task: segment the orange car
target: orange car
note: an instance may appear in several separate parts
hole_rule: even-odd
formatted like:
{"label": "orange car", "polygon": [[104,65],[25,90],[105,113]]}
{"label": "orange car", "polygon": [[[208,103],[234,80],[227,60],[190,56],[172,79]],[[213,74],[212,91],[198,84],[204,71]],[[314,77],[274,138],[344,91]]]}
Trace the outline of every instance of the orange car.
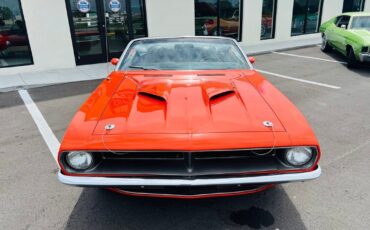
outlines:
{"label": "orange car", "polygon": [[215,37],[181,37],[179,38],[144,38],[132,41],[125,50],[121,58],[111,60],[116,68],[97,88],[77,112],[67,130],[60,148],[58,159],[61,170],[58,177],[63,184],[79,186],[95,186],[107,188],[120,193],[130,195],[189,199],[247,194],[262,191],[278,183],[310,180],[320,176],[321,170],[318,164],[320,156],[319,144],[311,128],[301,113],[286,97],[252,67],[253,58],[248,59],[234,39]]}

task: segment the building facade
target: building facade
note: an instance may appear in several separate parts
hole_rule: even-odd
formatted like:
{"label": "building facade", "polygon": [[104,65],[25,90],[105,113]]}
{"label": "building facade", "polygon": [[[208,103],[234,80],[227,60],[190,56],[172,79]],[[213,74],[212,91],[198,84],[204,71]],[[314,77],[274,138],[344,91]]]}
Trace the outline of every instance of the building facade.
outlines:
{"label": "building facade", "polygon": [[243,47],[269,45],[303,40],[308,39],[319,38],[318,28],[321,23],[343,12],[356,11],[370,11],[370,0],[51,0],[0,0],[0,75],[12,74],[24,72],[68,68],[80,65],[105,62],[113,57],[118,57],[130,40],[142,37],[189,36],[197,35],[204,36],[226,36],[234,38],[240,42]]}

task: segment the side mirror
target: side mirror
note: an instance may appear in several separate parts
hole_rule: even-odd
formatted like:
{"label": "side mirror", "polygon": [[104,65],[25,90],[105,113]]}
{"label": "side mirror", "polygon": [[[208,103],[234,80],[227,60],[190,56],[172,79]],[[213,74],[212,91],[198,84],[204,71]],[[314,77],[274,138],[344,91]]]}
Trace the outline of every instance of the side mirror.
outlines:
{"label": "side mirror", "polygon": [[343,23],[340,27],[340,28],[345,29],[347,29],[347,26],[344,24]]}
{"label": "side mirror", "polygon": [[119,59],[117,58],[112,58],[111,60],[111,64],[115,66],[119,63]]}
{"label": "side mirror", "polygon": [[248,58],[250,63],[253,64],[254,64],[256,60],[255,59],[254,57],[250,57]]}

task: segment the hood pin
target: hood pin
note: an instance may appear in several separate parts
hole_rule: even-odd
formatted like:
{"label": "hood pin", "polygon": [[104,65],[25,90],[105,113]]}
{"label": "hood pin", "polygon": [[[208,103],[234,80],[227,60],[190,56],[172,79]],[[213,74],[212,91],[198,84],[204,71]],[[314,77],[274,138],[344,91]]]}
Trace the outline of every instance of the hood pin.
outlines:
{"label": "hood pin", "polygon": [[274,124],[270,121],[264,121],[262,122],[265,127],[272,127],[273,125]]}
{"label": "hood pin", "polygon": [[115,128],[115,125],[113,124],[108,124],[105,126],[105,130],[111,130]]}

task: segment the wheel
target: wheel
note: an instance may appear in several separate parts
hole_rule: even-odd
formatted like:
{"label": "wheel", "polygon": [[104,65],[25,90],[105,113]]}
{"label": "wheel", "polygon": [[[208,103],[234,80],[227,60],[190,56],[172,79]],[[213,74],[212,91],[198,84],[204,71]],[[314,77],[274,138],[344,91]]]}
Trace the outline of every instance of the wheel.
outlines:
{"label": "wheel", "polygon": [[322,37],[321,50],[324,52],[328,52],[332,50],[332,48],[328,43],[328,42],[327,38],[325,34],[324,33]]}
{"label": "wheel", "polygon": [[359,64],[354,53],[353,49],[351,47],[348,52],[347,59],[348,59],[347,63],[347,67],[350,68],[357,68]]}

